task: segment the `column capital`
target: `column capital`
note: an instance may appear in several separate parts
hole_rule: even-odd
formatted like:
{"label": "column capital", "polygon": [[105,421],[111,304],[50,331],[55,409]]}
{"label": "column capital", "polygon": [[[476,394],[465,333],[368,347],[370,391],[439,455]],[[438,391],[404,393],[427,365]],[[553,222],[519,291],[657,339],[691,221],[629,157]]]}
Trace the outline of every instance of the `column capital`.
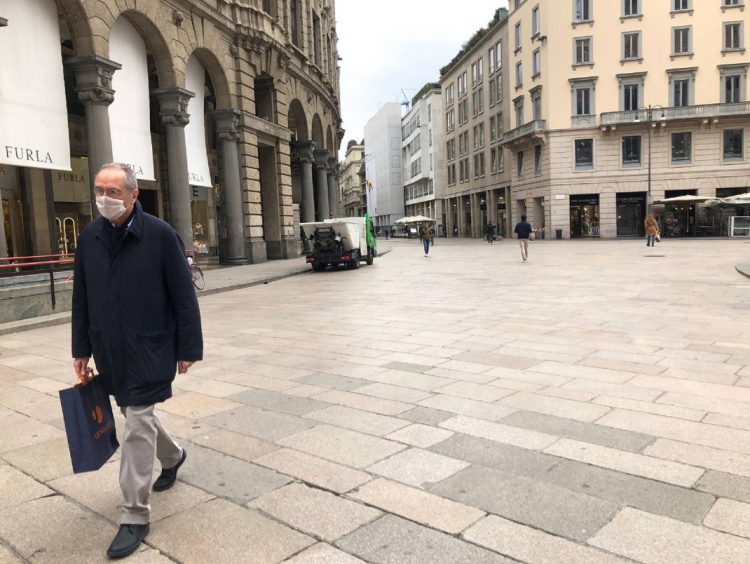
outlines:
{"label": "column capital", "polygon": [[328,168],[328,173],[331,174],[336,175],[338,162],[337,158],[333,157],[329,157],[327,162]]}
{"label": "column capital", "polygon": [[328,169],[328,151],[323,149],[319,150],[314,150],[314,159],[316,168],[321,169]]}
{"label": "column capital", "polygon": [[222,141],[231,141],[238,142],[240,137],[239,127],[240,123],[241,111],[234,109],[221,109],[212,112],[215,122],[217,138]]}
{"label": "column capital", "polygon": [[296,141],[291,144],[295,160],[305,163],[314,163],[314,145],[312,141]]}
{"label": "column capital", "polygon": [[169,88],[156,89],[151,92],[157,97],[160,109],[159,114],[162,120],[162,123],[167,126],[173,125],[183,127],[189,123],[189,116],[187,109],[189,99],[195,96],[194,93],[182,88],[175,87]]}
{"label": "column capital", "polygon": [[84,104],[91,104],[110,105],[114,100],[115,92],[112,88],[112,77],[115,71],[121,69],[121,65],[105,58],[96,55],[92,56],[71,58],[66,64],[74,70],[76,85],[75,89],[80,102]]}

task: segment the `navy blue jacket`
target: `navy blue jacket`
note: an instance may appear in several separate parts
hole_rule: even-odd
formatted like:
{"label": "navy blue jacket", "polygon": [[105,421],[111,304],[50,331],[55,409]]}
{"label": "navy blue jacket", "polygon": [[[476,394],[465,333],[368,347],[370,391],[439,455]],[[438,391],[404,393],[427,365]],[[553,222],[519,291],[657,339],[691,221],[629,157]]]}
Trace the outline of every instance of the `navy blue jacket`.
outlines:
{"label": "navy blue jacket", "polygon": [[94,356],[97,370],[106,388],[120,406],[146,405],[163,401],[172,396],[171,384],[174,379],[178,360],[193,361],[202,360],[203,348],[200,313],[183,244],[175,230],[166,223],[142,211],[140,204],[136,201],[132,222],[119,241],[108,235],[108,220],[100,217],[87,226],[79,236],[75,257],[72,314],[72,353],[74,358]]}
{"label": "navy blue jacket", "polygon": [[514,231],[518,236],[519,239],[529,239],[531,234],[533,230],[531,224],[525,221],[520,221],[515,227]]}

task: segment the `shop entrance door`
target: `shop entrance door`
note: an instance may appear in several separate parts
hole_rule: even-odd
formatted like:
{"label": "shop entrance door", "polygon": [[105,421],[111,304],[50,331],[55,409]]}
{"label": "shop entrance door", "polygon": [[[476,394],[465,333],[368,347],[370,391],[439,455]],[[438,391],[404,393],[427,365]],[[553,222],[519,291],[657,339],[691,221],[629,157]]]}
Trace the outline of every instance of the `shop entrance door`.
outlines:
{"label": "shop entrance door", "polygon": [[599,212],[600,210],[598,194],[591,194],[587,195],[570,195],[570,234],[571,238],[595,237],[599,237],[600,231]]}
{"label": "shop entrance door", "polygon": [[637,193],[618,193],[616,196],[617,220],[617,237],[636,237],[645,235],[645,229],[644,225],[646,206],[646,192],[639,192]]}

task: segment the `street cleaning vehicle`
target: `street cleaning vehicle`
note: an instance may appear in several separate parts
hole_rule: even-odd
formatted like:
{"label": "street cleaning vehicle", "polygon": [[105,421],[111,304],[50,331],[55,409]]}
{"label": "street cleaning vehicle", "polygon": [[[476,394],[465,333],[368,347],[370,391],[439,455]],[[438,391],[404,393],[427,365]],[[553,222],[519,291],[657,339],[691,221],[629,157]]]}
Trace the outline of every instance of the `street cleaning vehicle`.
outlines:
{"label": "street cleaning vehicle", "polygon": [[312,242],[312,250],[306,257],[306,262],[310,264],[315,271],[323,271],[328,266],[337,266],[343,264],[349,269],[358,269],[361,261],[365,261],[368,265],[372,265],[377,252],[377,246],[372,221],[368,214],[364,217],[349,217],[328,219],[321,222],[301,223],[301,227],[306,238]]}

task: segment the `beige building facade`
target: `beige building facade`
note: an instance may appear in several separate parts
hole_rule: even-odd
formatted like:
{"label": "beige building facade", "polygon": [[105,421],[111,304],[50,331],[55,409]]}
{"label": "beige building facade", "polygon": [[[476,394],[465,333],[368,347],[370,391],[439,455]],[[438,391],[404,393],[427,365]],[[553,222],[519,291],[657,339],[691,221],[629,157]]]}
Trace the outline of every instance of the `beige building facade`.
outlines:
{"label": "beige building facade", "polygon": [[340,182],[342,206],[342,214],[346,217],[352,217],[361,216],[363,212],[359,171],[364,163],[364,156],[365,146],[355,140],[350,140],[347,145],[347,149],[345,159],[340,166]]}
{"label": "beige building facade", "polygon": [[[5,160],[0,160],[3,251],[13,256],[74,252],[78,232],[97,215],[91,197],[92,176],[102,164],[117,159],[121,143],[113,112],[118,100],[140,100],[144,106],[131,117],[145,122],[145,138],[154,147],[144,168],[154,171],[138,181],[145,210],[170,222],[197,257],[233,265],[291,257],[301,250],[298,222],[327,217],[337,208],[336,157],[342,134],[339,104],[339,74],[334,0],[18,0],[0,1],[0,36],[22,38],[43,32],[52,34],[56,48],[45,59],[65,80],[58,90],[51,90],[47,77],[28,68],[23,82],[31,92],[39,91],[58,98],[67,110],[62,135],[69,136],[70,152],[53,171],[42,148],[14,147],[10,129],[0,127],[0,142]],[[197,147],[185,130],[191,122],[206,130],[196,142],[208,164],[205,176],[193,172],[192,163]],[[143,90],[134,91],[130,82],[116,81],[134,66],[117,59],[119,53],[143,67]],[[190,65],[198,69],[200,83],[190,85]],[[41,21],[50,14],[56,20],[41,29]],[[201,98],[201,107],[191,110],[190,99]],[[2,75],[11,83],[15,81],[9,72]]]}
{"label": "beige building facade", "polygon": [[510,173],[507,151],[502,144],[503,135],[508,125],[509,100],[508,87],[508,15],[506,10],[500,8],[487,28],[479,31],[449,65],[442,69],[440,82],[443,98],[443,116],[442,141],[439,145],[440,161],[445,163],[445,227],[449,237],[482,237],[488,223],[493,223],[498,235],[508,236],[512,228]]}
{"label": "beige building facade", "polygon": [[405,216],[421,215],[435,220],[436,233],[443,235],[445,231],[445,215],[443,206],[444,190],[446,180],[444,152],[438,150],[437,140],[441,138],[444,125],[442,98],[440,85],[436,83],[429,83],[412,98],[411,108],[402,118],[402,139]]}
{"label": "beige building facade", "polygon": [[747,95],[747,75],[750,59],[745,43],[748,13],[742,0],[512,0],[508,23],[511,127],[502,140],[509,151],[515,215],[526,214],[534,227],[544,227],[546,237],[625,237],[642,235],[645,215],[650,210],[656,214],[665,236],[716,235],[723,233],[720,219],[692,203],[660,204],[661,200],[680,196],[721,197],[750,191],[747,128],[750,112]]}

